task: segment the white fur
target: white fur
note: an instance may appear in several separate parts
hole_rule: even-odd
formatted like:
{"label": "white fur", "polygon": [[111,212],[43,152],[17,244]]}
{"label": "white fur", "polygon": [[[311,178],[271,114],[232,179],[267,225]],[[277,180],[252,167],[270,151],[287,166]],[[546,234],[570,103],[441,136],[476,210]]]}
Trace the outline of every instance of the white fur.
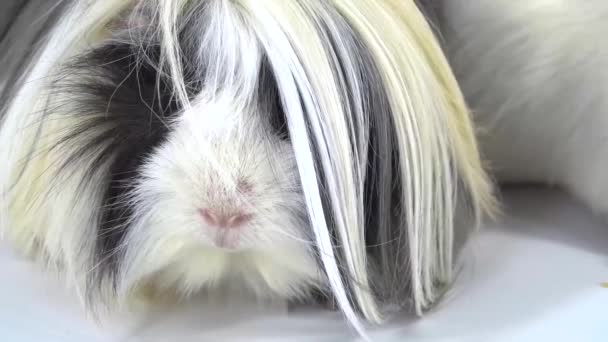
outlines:
{"label": "white fur", "polygon": [[[295,171],[296,165],[290,145],[277,139],[265,140],[259,133],[263,129],[256,121],[262,116],[234,106],[232,96],[224,99],[216,98],[216,103],[198,102],[178,118],[168,139],[146,164],[133,199],[138,212],[143,214],[133,225],[126,242],[129,246],[123,277],[126,290],[139,280],[164,269],[160,283],[170,284],[182,291],[189,293],[207,285],[213,285],[228,277],[249,284],[261,297],[273,292],[287,298],[303,294],[310,285],[322,283],[323,279],[309,250],[312,242],[306,235],[306,221],[296,221],[291,213],[304,205],[298,191],[299,186]],[[201,226],[198,208],[224,208],[242,210],[252,213],[253,220],[239,229],[238,252],[225,252],[213,246],[217,228]],[[234,185],[236,179],[245,179],[253,186],[250,193],[240,194]],[[217,169],[213,163],[221,164],[221,169]]]}
{"label": "white fur", "polygon": [[453,68],[474,112],[484,157],[488,159],[493,173],[504,182],[535,182],[563,186],[603,216],[608,214],[608,177],[605,169],[608,164],[608,45],[606,38],[608,32],[608,2],[601,0],[536,0],[520,1],[498,0],[443,0],[443,30]]}

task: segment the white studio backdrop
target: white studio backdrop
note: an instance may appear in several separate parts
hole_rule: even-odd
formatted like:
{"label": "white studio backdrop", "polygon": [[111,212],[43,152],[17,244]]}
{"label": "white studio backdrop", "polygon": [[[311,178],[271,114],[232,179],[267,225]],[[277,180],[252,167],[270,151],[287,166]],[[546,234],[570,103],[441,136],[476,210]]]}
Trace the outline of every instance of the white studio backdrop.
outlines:
{"label": "white studio backdrop", "polygon": [[[509,191],[504,197],[506,213],[500,222],[487,224],[479,235],[467,245],[464,256],[466,261],[452,292],[438,309],[419,320],[404,318],[369,333],[374,341],[608,341],[608,288],[601,287],[603,282],[608,282],[608,227],[562,193],[540,190],[518,189]],[[100,326],[85,318],[73,294],[63,289],[57,282],[42,275],[27,261],[16,258],[6,246],[0,246],[0,271],[2,282],[0,294],[0,341],[15,342],[80,342],[84,341],[99,342],[289,341],[348,341],[357,339],[336,313],[319,311],[309,308],[289,312],[282,303],[261,307],[237,299],[219,304],[196,299],[186,306],[153,313],[146,317],[116,317]]]}

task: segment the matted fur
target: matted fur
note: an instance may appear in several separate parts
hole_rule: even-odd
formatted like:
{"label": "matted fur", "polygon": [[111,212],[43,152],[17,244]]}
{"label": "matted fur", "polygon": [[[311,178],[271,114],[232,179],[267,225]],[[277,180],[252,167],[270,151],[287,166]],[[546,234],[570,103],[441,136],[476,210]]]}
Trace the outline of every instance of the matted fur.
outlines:
{"label": "matted fur", "polygon": [[[142,283],[152,281],[187,293],[218,284],[228,273],[259,295],[271,294],[289,298],[308,296],[312,287],[331,292],[347,319],[360,331],[359,314],[371,322],[381,322],[389,308],[412,309],[419,314],[436,302],[452,279],[454,231],[474,228],[482,215],[493,211],[492,187],[482,167],[467,107],[431,27],[413,1],[322,0],[126,0],[65,2],[40,54],[34,56],[22,81],[2,91],[15,94],[1,112],[0,158],[9,166],[0,170],[1,229],[16,246],[46,263],[58,267],[87,303],[120,304]],[[199,187],[220,199],[216,183],[231,189],[244,174],[277,192],[278,198],[251,201],[233,194],[229,199],[269,220],[260,228],[274,244],[265,246],[259,236],[250,238],[255,251],[234,262],[235,255],[213,249],[195,248],[167,232],[193,225],[179,196]],[[471,227],[456,227],[457,206],[471,208]],[[200,170],[216,176],[215,182],[182,183]],[[131,72],[156,75],[156,88],[145,87]],[[287,126],[288,141],[280,131],[283,123]],[[221,205],[234,204],[221,197]],[[112,75],[123,75],[125,83]],[[136,99],[137,109],[128,106]]]}

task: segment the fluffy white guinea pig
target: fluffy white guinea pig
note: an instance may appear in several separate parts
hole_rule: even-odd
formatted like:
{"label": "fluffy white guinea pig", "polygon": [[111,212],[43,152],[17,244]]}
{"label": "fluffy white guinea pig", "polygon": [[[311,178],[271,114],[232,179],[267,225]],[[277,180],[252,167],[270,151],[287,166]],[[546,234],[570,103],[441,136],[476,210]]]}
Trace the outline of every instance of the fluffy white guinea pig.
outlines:
{"label": "fluffy white guinea pig", "polygon": [[454,73],[472,111],[482,155],[494,177],[503,183],[536,183],[559,186],[572,194],[604,219],[608,218],[608,179],[605,168],[608,163],[608,44],[605,39],[608,29],[608,3],[602,0],[576,1],[532,0],[528,1],[490,0],[431,0],[421,2],[433,6],[444,47]]}

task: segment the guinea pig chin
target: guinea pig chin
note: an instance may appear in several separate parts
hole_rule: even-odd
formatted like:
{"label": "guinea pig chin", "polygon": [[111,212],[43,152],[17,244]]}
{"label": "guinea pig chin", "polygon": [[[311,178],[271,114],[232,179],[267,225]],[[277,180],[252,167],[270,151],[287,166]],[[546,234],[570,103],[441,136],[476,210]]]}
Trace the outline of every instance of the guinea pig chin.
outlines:
{"label": "guinea pig chin", "polygon": [[247,111],[216,105],[199,105],[180,116],[174,123],[165,141],[153,152],[136,172],[139,176],[132,189],[134,220],[125,237],[125,274],[132,274],[132,270],[146,271],[144,277],[152,273],[159,283],[189,292],[197,288],[218,283],[225,279],[237,280],[260,295],[270,290],[284,296],[297,295],[312,283],[320,283],[320,273],[315,259],[302,197],[299,187],[295,160],[289,142],[271,134],[264,134],[263,114],[252,110]]}

